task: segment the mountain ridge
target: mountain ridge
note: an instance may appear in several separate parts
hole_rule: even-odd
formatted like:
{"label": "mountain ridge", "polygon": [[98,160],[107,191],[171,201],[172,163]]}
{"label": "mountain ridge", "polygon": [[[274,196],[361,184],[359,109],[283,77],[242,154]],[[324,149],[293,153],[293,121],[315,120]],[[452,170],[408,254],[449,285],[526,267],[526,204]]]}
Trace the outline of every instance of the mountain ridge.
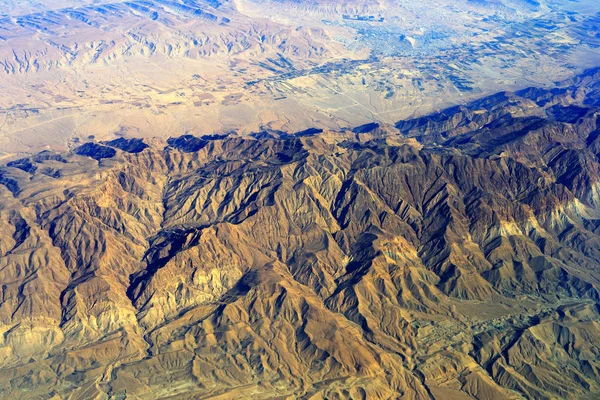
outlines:
{"label": "mountain ridge", "polygon": [[270,398],[279,397],[322,398],[575,398],[600,392],[600,349],[593,340],[600,335],[600,156],[598,119],[600,78],[592,71],[558,89],[534,89],[503,93],[419,119],[337,132],[316,130],[296,136],[275,131],[249,136],[183,137],[167,139],[122,139],[84,144],[70,152],[43,152],[0,167],[0,277],[3,283],[0,306],[0,396],[16,398]]}

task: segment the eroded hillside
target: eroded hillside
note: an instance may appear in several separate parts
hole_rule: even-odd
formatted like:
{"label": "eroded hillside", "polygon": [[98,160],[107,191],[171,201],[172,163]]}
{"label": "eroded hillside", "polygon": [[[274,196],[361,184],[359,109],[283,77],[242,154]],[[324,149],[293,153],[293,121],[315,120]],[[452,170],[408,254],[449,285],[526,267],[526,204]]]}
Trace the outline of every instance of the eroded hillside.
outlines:
{"label": "eroded hillside", "polygon": [[598,72],[591,71],[558,89],[503,93],[428,117],[398,123],[395,128],[373,124],[342,132],[311,130],[294,136],[270,131],[252,136],[184,136],[163,141],[127,139],[85,144],[69,153],[44,152],[12,162],[0,169],[0,366],[0,396],[4,398],[297,398],[392,398],[437,399],[576,398],[600,393],[600,268],[600,132],[598,124]]}

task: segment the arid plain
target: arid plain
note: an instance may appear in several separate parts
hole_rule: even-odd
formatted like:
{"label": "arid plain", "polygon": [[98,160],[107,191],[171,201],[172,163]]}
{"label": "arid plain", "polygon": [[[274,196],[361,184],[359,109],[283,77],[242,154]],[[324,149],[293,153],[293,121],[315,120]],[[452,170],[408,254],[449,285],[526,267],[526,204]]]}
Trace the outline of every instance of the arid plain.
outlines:
{"label": "arid plain", "polygon": [[547,87],[599,62],[598,7],[594,0],[572,2],[512,0],[474,1],[366,1],[344,2],[324,1],[146,1],[116,2],[103,0],[91,2],[36,1],[2,2],[0,8],[0,150],[3,154],[71,147],[77,141],[112,138],[116,135],[163,138],[189,133],[200,135],[233,131],[244,134],[267,128],[292,132],[314,127],[337,129],[373,122],[394,123],[401,119],[434,111],[502,90],[534,86]]}

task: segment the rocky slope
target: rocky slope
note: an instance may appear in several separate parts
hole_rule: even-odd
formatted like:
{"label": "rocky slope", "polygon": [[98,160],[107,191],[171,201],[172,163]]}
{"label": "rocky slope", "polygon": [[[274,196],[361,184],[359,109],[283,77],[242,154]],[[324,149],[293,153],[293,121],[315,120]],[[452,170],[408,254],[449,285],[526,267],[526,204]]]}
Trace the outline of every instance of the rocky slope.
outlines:
{"label": "rocky slope", "polygon": [[126,139],[84,144],[70,153],[43,152],[0,167],[0,397],[37,399],[268,398],[382,398],[445,399],[576,398],[600,393],[600,181],[599,72],[591,71],[553,90],[530,89],[515,93],[504,93],[392,127],[373,124],[341,132],[311,130],[295,135],[267,131],[250,137],[219,136],[171,138],[167,141]]}

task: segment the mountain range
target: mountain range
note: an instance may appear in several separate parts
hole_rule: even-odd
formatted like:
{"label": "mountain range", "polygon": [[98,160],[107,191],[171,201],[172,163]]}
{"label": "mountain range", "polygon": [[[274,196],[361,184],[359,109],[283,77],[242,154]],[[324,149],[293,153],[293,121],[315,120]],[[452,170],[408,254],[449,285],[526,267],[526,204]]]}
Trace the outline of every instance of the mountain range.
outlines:
{"label": "mountain range", "polygon": [[600,70],[590,70],[551,89],[530,88],[515,92],[503,92],[437,113],[388,125],[375,123],[334,131],[314,128],[292,134],[270,129],[250,135],[215,135],[141,139],[123,137],[108,141],[88,141],[66,152],[45,151],[6,163],[0,172],[0,398],[54,399],[249,398],[365,399],[369,398],[446,399],[594,398],[600,391]]}

